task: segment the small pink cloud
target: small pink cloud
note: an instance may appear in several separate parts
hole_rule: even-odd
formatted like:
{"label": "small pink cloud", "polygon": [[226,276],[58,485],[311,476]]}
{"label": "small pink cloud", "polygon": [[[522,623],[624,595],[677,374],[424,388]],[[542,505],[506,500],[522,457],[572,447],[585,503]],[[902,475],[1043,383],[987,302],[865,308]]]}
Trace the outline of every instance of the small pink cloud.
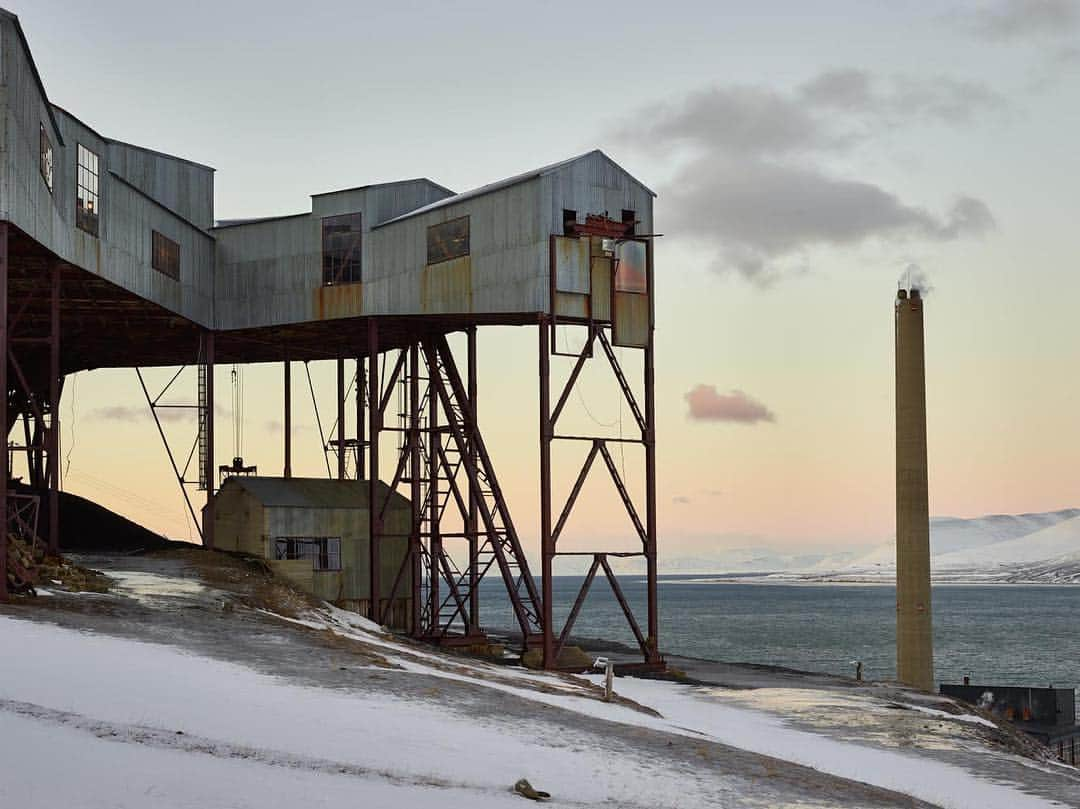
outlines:
{"label": "small pink cloud", "polygon": [[725,394],[720,394],[713,385],[699,384],[683,395],[689,405],[689,417],[694,420],[711,421],[724,421],[751,424],[762,422],[776,422],[776,417],[765,405],[740,390],[734,389]]}

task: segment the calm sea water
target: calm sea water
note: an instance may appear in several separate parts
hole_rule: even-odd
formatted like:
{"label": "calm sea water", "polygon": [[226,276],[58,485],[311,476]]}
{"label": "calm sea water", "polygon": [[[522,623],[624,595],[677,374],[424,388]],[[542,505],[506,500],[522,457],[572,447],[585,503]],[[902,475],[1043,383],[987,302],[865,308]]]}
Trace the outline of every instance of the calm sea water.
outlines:
{"label": "calm sea water", "polygon": [[[895,592],[892,586],[858,585],[792,585],[716,583],[716,577],[663,576],[660,585],[661,648],[667,653],[724,661],[768,664],[852,676],[856,658],[863,661],[867,679],[893,677],[895,669]],[[1080,687],[1080,586],[990,586],[943,585],[933,587],[936,680],[958,683],[966,673],[977,683]],[[576,637],[599,638],[634,645],[633,637],[606,582],[598,576],[573,631]],[[485,581],[483,624],[491,628],[512,626],[500,582]],[[557,623],[561,626],[583,581],[579,576],[554,578]],[[641,577],[625,576],[619,581],[643,623],[645,587]]]}

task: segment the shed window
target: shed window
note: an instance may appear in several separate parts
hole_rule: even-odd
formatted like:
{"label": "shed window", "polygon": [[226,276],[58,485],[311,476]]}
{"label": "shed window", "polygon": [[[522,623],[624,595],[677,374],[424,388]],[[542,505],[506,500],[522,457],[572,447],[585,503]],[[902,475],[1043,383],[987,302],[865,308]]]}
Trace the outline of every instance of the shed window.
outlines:
{"label": "shed window", "polygon": [[362,241],[362,213],[353,213],[322,218],[322,241],[323,285],[332,285],[358,283],[362,280],[361,275]]}
{"label": "shed window", "polygon": [[77,176],[76,221],[78,228],[94,236],[99,236],[99,158],[97,154],[78,143],[77,150]]}
{"label": "shed window", "polygon": [[429,226],[427,230],[427,264],[434,264],[469,255],[470,251],[470,234],[469,217],[465,216],[443,223]]}
{"label": "shed window", "polygon": [[341,571],[341,539],[328,537],[284,537],[274,539],[274,546],[273,551],[275,560],[312,560],[313,571]]}
{"label": "shed window", "polygon": [[39,167],[40,173],[49,191],[52,192],[54,185],[54,164],[53,147],[43,123],[42,122],[39,126],[40,139],[39,142]]}
{"label": "shed window", "polygon": [[152,265],[154,269],[176,280],[180,280],[180,245],[162,234],[155,230],[152,233]]}

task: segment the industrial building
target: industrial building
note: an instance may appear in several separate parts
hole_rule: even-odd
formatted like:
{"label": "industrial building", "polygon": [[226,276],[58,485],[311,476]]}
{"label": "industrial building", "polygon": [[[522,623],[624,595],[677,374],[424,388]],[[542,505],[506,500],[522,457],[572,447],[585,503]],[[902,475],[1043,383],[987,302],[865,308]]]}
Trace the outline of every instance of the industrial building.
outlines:
{"label": "industrial building", "polygon": [[[370,613],[370,512],[369,489],[362,481],[294,478],[289,479],[236,475],[226,478],[214,498],[214,534],[217,548],[265,558],[273,570],[307,593],[338,606],[364,614]],[[387,504],[383,519],[386,532],[380,557],[382,598],[375,610],[389,616],[387,623],[395,629],[410,630],[412,581],[409,567],[399,596],[391,600],[390,588],[395,574],[408,558],[411,505],[407,499],[380,483],[378,494]]]}
{"label": "industrial building", "polygon": [[965,684],[941,684],[940,690],[942,694],[976,705],[986,710],[998,719],[1010,722],[1023,732],[1048,747],[1062,762],[1075,766],[1080,764],[1080,725],[1077,721],[1074,689],[1003,686],[971,685],[965,677]]}
{"label": "industrial building", "polygon": [[[310,210],[288,216],[216,222],[213,206],[214,168],[109,137],[49,100],[17,17],[0,11],[1,114],[5,133],[0,164],[0,347],[9,358],[0,368],[7,397],[0,402],[11,454],[24,456],[30,482],[43,494],[42,523],[51,548],[58,549],[59,403],[66,374],[96,368],[196,367],[199,374],[192,407],[198,412],[197,450],[185,465],[183,451],[169,454],[182,492],[193,486],[208,493],[200,534],[208,548],[249,534],[214,517],[237,486],[268,510],[291,507],[238,481],[216,497],[214,367],[221,364],[280,363],[285,394],[283,481],[293,477],[290,390],[293,364],[319,361],[337,363],[336,426],[324,446],[336,456],[335,478],[367,489],[366,501],[351,501],[368,516],[367,588],[348,592],[384,594],[366,605],[369,616],[382,622],[403,598],[411,613],[407,625],[416,637],[442,643],[472,643],[484,637],[478,586],[487,575],[502,581],[525,645],[542,648],[545,667],[554,667],[598,572],[611,584],[646,665],[659,666],[653,334],[653,191],[598,150],[460,194],[422,177],[312,195]],[[478,414],[477,329],[490,325],[529,327],[536,332],[539,423],[529,417],[540,447],[539,576],[535,578],[487,448]],[[603,467],[619,495],[636,545],[633,551],[564,551],[558,546],[586,479]],[[634,417],[629,434],[566,434],[557,423],[587,363],[610,368],[611,386]],[[553,620],[552,565],[559,555],[579,556],[586,581],[561,628]],[[608,556],[640,557],[648,584],[647,613],[640,623],[624,596]],[[579,447],[583,464],[562,507],[555,503],[551,453],[554,444]],[[631,494],[611,452],[637,446],[645,496]],[[580,349],[562,354],[554,338],[557,329],[577,331]],[[180,384],[180,371],[163,391],[143,390],[156,417],[166,391]],[[0,512],[15,515],[22,506],[0,486]],[[465,334],[464,357],[455,356],[447,337]],[[403,500],[409,504],[408,526],[392,520]],[[398,561],[391,548],[399,539],[409,551]],[[386,414],[392,400],[405,403],[392,419]]]}

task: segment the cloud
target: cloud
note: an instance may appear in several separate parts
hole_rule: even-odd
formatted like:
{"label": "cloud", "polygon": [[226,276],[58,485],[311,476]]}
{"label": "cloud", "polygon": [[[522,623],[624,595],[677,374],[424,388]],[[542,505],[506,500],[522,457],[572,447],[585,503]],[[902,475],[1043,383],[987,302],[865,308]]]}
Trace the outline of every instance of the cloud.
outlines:
{"label": "cloud", "polygon": [[695,420],[712,421],[725,421],[749,424],[761,422],[776,422],[776,417],[765,405],[739,390],[735,389],[726,394],[720,394],[713,385],[699,384],[684,395],[689,407],[689,417]]}
{"label": "cloud", "polygon": [[[97,408],[90,411],[89,418],[98,420],[126,422],[136,421],[151,418],[151,412],[149,406],[130,406],[117,405]],[[164,423],[175,423],[188,421],[194,424],[196,417],[196,410],[192,407],[159,407],[157,409],[157,416]],[[218,402],[215,406],[215,414],[218,419],[229,419],[231,424],[231,410]]]}
{"label": "cloud", "polygon": [[830,166],[834,159],[848,156],[877,136],[915,125],[961,126],[1006,106],[1003,98],[984,85],[941,76],[925,79],[901,76],[881,77],[864,70],[847,68],[824,71],[791,90],[781,91],[754,85],[717,86],[689,93],[682,100],[646,106],[613,134],[628,143],[681,156],[681,169],[660,189],[673,232],[692,237],[713,252],[713,270],[735,271],[762,287],[809,268],[808,251],[820,247],[855,246],[871,240],[942,242],[985,234],[994,228],[994,217],[984,201],[960,193],[939,213],[909,201],[868,179],[844,175]]}
{"label": "cloud", "polygon": [[962,28],[982,38],[995,41],[1006,41],[1045,36],[1056,37],[1069,35],[1080,21],[1080,3],[1075,0],[1003,0],[993,3],[986,3],[975,9],[954,15]]}
{"label": "cloud", "polygon": [[682,495],[677,495],[672,498],[672,503],[680,505],[690,504],[692,501],[690,497]]}
{"label": "cloud", "polygon": [[851,246],[874,238],[894,240],[918,239],[942,242],[986,233],[994,227],[994,218],[984,202],[963,196],[941,215],[903,202],[898,196],[873,183],[834,176],[821,169],[760,160],[735,160],[718,156],[705,156],[692,161],[677,177],[669,190],[668,215],[680,224],[682,231],[715,250],[714,270],[733,269],[762,286],[805,266],[804,250],[818,246]]}

